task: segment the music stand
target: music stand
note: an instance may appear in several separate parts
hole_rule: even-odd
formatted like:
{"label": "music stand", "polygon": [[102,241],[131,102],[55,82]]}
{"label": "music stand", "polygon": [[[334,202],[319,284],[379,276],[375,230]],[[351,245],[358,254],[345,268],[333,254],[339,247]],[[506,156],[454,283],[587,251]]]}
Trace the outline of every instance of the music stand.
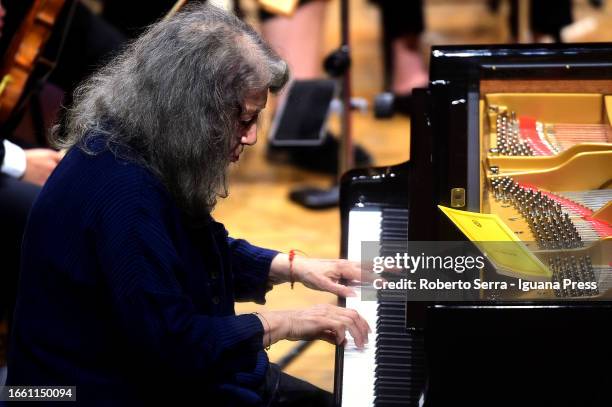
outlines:
{"label": "music stand", "polygon": [[325,138],[328,119],[331,110],[330,106],[335,94],[336,81],[328,79],[313,79],[311,80],[294,80],[290,83],[286,98],[278,108],[272,123],[268,139],[270,145],[283,147],[320,146]]}

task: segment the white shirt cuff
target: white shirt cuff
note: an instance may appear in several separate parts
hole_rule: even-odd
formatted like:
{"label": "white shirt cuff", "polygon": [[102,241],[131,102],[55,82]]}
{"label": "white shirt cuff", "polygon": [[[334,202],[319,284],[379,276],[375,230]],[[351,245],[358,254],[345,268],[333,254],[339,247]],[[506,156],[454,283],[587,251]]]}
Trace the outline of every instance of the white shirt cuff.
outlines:
{"label": "white shirt cuff", "polygon": [[4,140],[3,142],[5,150],[4,160],[0,169],[0,172],[15,178],[21,178],[25,172],[26,168],[26,155],[23,149],[7,140]]}

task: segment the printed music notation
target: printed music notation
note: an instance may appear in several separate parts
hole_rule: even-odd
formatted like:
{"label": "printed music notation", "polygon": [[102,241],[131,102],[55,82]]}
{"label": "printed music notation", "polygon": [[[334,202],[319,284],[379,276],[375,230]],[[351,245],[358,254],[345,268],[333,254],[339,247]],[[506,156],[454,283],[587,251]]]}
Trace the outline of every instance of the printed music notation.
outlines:
{"label": "printed music notation", "polygon": [[530,279],[550,279],[552,275],[551,271],[543,264],[496,214],[487,214],[464,211],[449,208],[438,205],[440,209],[458,228],[464,235],[478,247],[500,272],[504,272]]}

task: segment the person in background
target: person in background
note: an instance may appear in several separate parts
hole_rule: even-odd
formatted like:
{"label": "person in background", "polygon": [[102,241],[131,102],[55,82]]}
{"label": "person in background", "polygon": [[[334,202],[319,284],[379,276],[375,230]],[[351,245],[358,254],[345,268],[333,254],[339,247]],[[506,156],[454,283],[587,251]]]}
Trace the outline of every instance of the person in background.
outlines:
{"label": "person in background", "polygon": [[[529,13],[530,17],[529,22],[533,37],[533,42],[539,43],[540,42],[562,42],[561,35],[561,30],[566,26],[573,22],[572,9],[572,0],[538,0],[529,2],[530,8]],[[515,41],[518,39],[518,0],[511,0],[510,23],[512,36]]]}
{"label": "person in background", "polygon": [[420,46],[421,35],[425,27],[422,0],[406,1],[380,0],[370,0],[379,6],[381,15],[382,41],[384,57],[385,75],[385,88],[394,94],[394,106],[399,113],[410,114],[413,88],[426,86],[428,81],[428,74],[422,56]]}
{"label": "person in background", "polygon": [[[0,233],[0,321],[5,320],[9,327],[15,299],[20,262],[22,238],[29,210],[36,196],[62,157],[62,153],[50,148],[46,145],[34,145],[30,139],[34,139],[32,126],[23,122],[7,131],[4,125],[0,138],[0,223],[2,227]],[[74,14],[68,19],[71,3],[67,1],[62,9],[42,52],[46,55],[49,49],[56,49],[66,34],[62,53],[48,52],[53,57],[58,57],[56,65],[46,83],[42,84],[43,90],[51,84],[65,90],[64,105],[70,105],[72,92],[77,83],[93,72],[94,67],[118,49],[125,40],[116,30],[78,1],[74,5]],[[30,0],[3,0],[0,4],[0,54],[4,56],[34,2]],[[23,91],[28,94],[32,93],[32,86]],[[19,115],[23,112],[13,112],[13,115]],[[0,359],[0,367],[4,364]],[[24,134],[29,137],[21,138]]]}
{"label": "person in background", "polygon": [[[324,36],[327,10],[329,2],[322,0],[300,0],[292,16],[286,16],[272,13],[263,9],[259,9],[259,17],[262,35],[270,45],[288,64],[292,74],[292,80],[304,80],[321,79],[325,75],[322,71],[324,57],[322,44]],[[289,147],[268,145],[267,152],[267,160],[281,162],[286,161],[305,169],[325,173],[336,174],[338,169],[339,144],[336,136],[327,131],[321,145],[313,147],[309,146]],[[372,157],[363,147],[358,144],[354,146],[354,162],[357,167],[366,167],[372,165]],[[275,102],[277,106],[281,104],[285,94],[281,93]],[[320,119],[314,116],[315,123]]]}
{"label": "person in background", "polygon": [[[9,320],[6,324],[10,323],[15,296],[21,252],[21,242],[30,206],[44,183],[61,158],[60,153],[51,149],[43,148],[24,149],[8,139],[6,134],[0,134],[0,225],[2,225],[0,232],[0,322],[5,319]],[[0,41],[6,44],[10,39],[5,30],[7,11],[3,3],[0,3]],[[0,359],[0,367],[5,364]],[[0,343],[6,343],[1,338]]]}

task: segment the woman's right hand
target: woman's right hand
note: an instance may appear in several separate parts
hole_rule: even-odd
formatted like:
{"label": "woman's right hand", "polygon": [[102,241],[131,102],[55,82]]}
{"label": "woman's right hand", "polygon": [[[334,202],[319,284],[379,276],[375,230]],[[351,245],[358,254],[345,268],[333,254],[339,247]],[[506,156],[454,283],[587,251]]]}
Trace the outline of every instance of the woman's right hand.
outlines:
{"label": "woman's right hand", "polygon": [[301,310],[281,311],[268,311],[260,312],[260,317],[265,319],[262,323],[264,327],[264,345],[269,345],[283,339],[294,340],[302,340],[321,339],[336,345],[344,343],[347,329],[354,339],[357,347],[363,347],[368,341],[368,335],[371,331],[367,322],[354,310],[327,304],[322,304]]}

